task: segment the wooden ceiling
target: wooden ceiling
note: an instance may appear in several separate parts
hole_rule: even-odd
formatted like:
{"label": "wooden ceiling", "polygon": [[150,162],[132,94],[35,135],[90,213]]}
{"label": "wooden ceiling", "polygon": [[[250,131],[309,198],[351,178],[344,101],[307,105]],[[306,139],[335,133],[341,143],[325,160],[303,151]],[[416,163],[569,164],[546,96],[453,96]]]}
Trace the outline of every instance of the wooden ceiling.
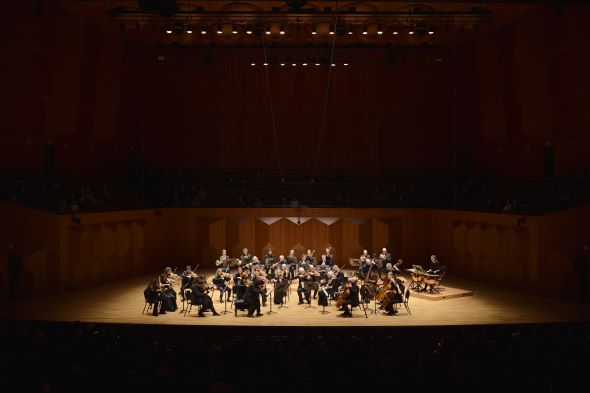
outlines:
{"label": "wooden ceiling", "polygon": [[350,2],[320,1],[225,1],[221,0],[203,1],[179,0],[61,0],[57,2],[73,13],[106,29],[118,32],[131,39],[153,46],[257,47],[264,43],[277,47],[319,47],[332,46],[347,48],[415,47],[422,46],[448,47],[473,39],[486,32],[500,28],[522,17],[538,6],[538,2],[477,1],[473,2],[437,1],[403,2],[381,0]]}

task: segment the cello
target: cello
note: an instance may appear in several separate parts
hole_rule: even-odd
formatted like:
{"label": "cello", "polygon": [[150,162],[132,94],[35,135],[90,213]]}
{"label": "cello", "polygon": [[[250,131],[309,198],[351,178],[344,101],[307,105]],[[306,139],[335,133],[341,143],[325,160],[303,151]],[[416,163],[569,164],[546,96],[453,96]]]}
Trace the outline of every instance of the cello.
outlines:
{"label": "cello", "polygon": [[339,310],[341,308],[344,300],[349,298],[350,296],[350,283],[345,283],[340,291],[339,291],[337,299],[336,306]]}

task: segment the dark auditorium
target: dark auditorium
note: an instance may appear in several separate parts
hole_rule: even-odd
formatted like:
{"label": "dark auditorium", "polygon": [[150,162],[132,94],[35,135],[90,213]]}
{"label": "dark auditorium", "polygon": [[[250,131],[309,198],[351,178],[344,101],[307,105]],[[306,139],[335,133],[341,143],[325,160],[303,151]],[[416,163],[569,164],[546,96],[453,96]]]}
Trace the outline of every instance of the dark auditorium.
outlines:
{"label": "dark auditorium", "polygon": [[0,148],[0,390],[47,393],[107,392],[302,393],[321,391],[518,391],[538,393],[585,389],[590,368],[590,114],[590,2],[586,0],[286,0],[2,0],[2,32]]}

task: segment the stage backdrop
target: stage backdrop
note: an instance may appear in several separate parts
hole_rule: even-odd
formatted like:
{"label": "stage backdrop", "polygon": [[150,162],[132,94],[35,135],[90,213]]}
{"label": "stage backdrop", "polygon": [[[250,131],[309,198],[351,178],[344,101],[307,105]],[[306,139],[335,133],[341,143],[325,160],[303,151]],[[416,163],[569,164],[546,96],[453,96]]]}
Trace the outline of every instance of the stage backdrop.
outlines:
{"label": "stage backdrop", "polygon": [[[1,244],[13,243],[17,254],[22,258],[22,270],[15,275],[6,260],[6,252],[1,253],[2,298],[8,297],[15,290],[18,296],[34,296],[81,288],[157,271],[165,266],[182,268],[187,264],[212,269],[223,248],[232,256],[238,256],[245,246],[255,255],[261,256],[270,247],[278,254],[294,249],[298,255],[311,248],[319,258],[328,246],[333,249],[337,265],[349,267],[348,258],[357,258],[364,248],[373,254],[385,246],[391,251],[394,259],[403,259],[402,268],[410,268],[413,263],[427,266],[430,254],[436,253],[443,264],[447,265],[449,274],[550,296],[574,297],[576,279],[572,262],[584,243],[585,225],[590,219],[590,206],[545,216],[525,216],[444,210],[418,209],[293,209],[287,208],[265,209],[224,209],[178,208],[69,215],[57,215],[13,205],[0,204],[0,212],[3,218],[0,228]],[[12,279],[17,281],[17,289],[10,285]]]}

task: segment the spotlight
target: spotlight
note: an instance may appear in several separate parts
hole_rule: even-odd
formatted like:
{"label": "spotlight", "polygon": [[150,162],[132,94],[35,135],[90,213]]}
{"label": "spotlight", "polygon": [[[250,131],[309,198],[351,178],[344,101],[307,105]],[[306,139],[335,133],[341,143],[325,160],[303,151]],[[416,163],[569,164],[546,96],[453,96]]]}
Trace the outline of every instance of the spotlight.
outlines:
{"label": "spotlight", "polygon": [[352,35],[353,34],[353,30],[352,26],[349,26],[347,34],[350,35]]}
{"label": "spotlight", "polygon": [[331,66],[334,67],[337,65],[334,63],[332,63]]}
{"label": "spotlight", "polygon": [[284,35],[285,33],[285,29],[284,25],[282,25],[280,26],[280,30],[279,34],[281,35]]}
{"label": "spotlight", "polygon": [[305,63],[302,63],[303,66],[307,66],[307,63],[303,62]]}
{"label": "spotlight", "polygon": [[330,35],[334,35],[335,34],[334,31],[334,26],[331,24],[329,28],[329,33]]}
{"label": "spotlight", "polygon": [[219,24],[218,23],[217,30],[217,34],[221,34],[223,33],[222,26]]}
{"label": "spotlight", "polygon": [[166,31],[167,34],[172,34],[172,29],[171,28],[167,28]]}
{"label": "spotlight", "polygon": [[251,63],[251,66],[255,66],[255,63]]}
{"label": "spotlight", "polygon": [[192,34],[193,32],[192,28],[189,26],[188,26],[186,31],[188,34]]}
{"label": "spotlight", "polygon": [[320,66],[320,63],[315,63],[316,66]]}
{"label": "spotlight", "polygon": [[232,34],[238,34],[237,28],[236,25],[233,25],[232,28]]}
{"label": "spotlight", "polygon": [[246,31],[246,34],[251,35],[253,33],[251,28],[249,26]]}
{"label": "spotlight", "polygon": [[298,65],[295,63],[290,64],[294,67],[295,67]]}
{"label": "spotlight", "polygon": [[266,62],[263,63],[264,66],[268,66],[268,63]]}
{"label": "spotlight", "polygon": [[280,66],[285,66],[285,63],[280,63]]}
{"label": "spotlight", "polygon": [[313,24],[312,25],[312,29],[311,33],[312,35],[316,35],[317,33],[317,27],[315,23]]}
{"label": "spotlight", "polygon": [[378,27],[377,33],[378,35],[382,35],[383,34],[383,30],[380,24]]}
{"label": "spotlight", "polygon": [[429,35],[433,35],[434,33],[435,32],[431,29],[429,29],[428,33]]}
{"label": "spotlight", "polygon": [[201,34],[204,35],[208,34],[207,33],[207,31],[204,26],[201,30]]}
{"label": "spotlight", "polygon": [[368,33],[368,29],[367,25],[365,25],[363,26],[363,30],[362,34],[364,35],[367,35]]}
{"label": "spotlight", "polygon": [[272,26],[268,25],[267,24],[265,34],[268,35],[272,34],[271,33],[271,27]]}
{"label": "spotlight", "polygon": [[347,63],[343,63],[344,66],[348,66],[350,64]]}
{"label": "spotlight", "polygon": [[393,33],[393,35],[397,35],[400,33],[396,30],[394,30]]}
{"label": "spotlight", "polygon": [[407,33],[410,35],[414,35],[414,31],[412,30],[411,30]]}

